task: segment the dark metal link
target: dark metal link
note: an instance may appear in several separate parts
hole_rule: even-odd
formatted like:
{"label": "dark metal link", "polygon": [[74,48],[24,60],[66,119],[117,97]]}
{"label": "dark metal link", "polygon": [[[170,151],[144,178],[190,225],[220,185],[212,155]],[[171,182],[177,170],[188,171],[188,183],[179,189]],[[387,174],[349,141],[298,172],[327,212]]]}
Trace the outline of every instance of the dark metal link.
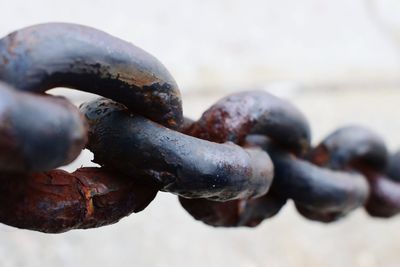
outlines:
{"label": "dark metal link", "polygon": [[158,182],[162,190],[191,198],[208,198],[216,200],[226,200],[247,197],[256,197],[266,193],[272,181],[273,173],[272,164],[267,154],[257,149],[244,149],[232,143],[219,144],[199,139],[171,130],[138,115],[133,115],[123,106],[107,99],[98,99],[80,106],[89,124],[89,138],[88,147],[95,155],[94,162],[120,171],[129,175],[133,172]]}
{"label": "dark metal link", "polygon": [[311,156],[320,166],[328,166],[335,169],[356,170],[362,173],[368,180],[370,187],[370,195],[365,207],[368,213],[373,216],[382,217],[390,217],[400,212],[400,183],[386,176],[385,171],[387,167],[388,157],[388,153],[385,145],[383,141],[377,134],[366,128],[359,126],[350,126],[341,128],[334,132],[322,141]]}
{"label": "dark metal link", "polygon": [[269,152],[273,161],[275,169],[274,183],[271,189],[279,196],[289,198],[294,200],[296,207],[300,213],[309,219],[325,222],[332,222],[342,217],[363,204],[368,196],[368,186],[363,176],[359,174],[355,173],[333,170],[326,168],[321,168],[306,159],[298,158],[284,151],[279,147],[272,143],[269,139],[262,136],[249,136],[246,142],[260,147]]}
{"label": "dark metal link", "polygon": [[62,86],[98,94],[118,101],[129,107],[131,112],[137,112],[166,126],[175,129],[180,128],[183,121],[180,93],[178,87],[170,74],[158,60],[138,47],[102,32],[88,27],[73,24],[51,23],[30,27],[14,32],[0,40],[0,80],[10,85],[0,84],[0,180],[1,201],[0,206],[0,221],[13,226],[45,232],[63,232],[71,229],[96,227],[116,222],[122,217],[141,210],[154,198],[160,186],[148,181],[142,186],[144,179],[138,183],[136,174],[132,173],[128,178],[121,179],[117,171],[82,168],[71,174],[61,171],[51,169],[67,164],[77,157],[86,144],[87,138],[86,124],[76,107],[62,98],[42,95],[46,90]]}
{"label": "dark metal link", "polygon": [[220,100],[208,109],[197,122],[193,124],[185,133],[203,139],[220,143],[230,141],[240,145],[244,143],[246,136],[253,134],[263,135],[267,136],[286,149],[298,155],[304,154],[309,149],[311,135],[308,121],[298,109],[288,102],[263,91],[248,91],[230,95]]}
{"label": "dark metal link", "polygon": [[388,177],[389,178],[395,181],[400,182],[400,151],[390,155],[387,168],[386,173]]}
{"label": "dark metal link", "polygon": [[277,190],[288,197],[294,200],[297,208],[301,214],[310,219],[325,222],[331,222],[339,219],[355,209],[363,205],[368,197],[369,191],[368,185],[362,175],[355,173],[350,173],[321,168],[307,161],[299,159],[294,160],[287,156],[276,156],[274,162],[276,170],[276,174],[275,178]]}
{"label": "dark metal link", "polygon": [[138,212],[144,209],[155,197],[159,188],[153,184],[145,184],[132,177],[127,177],[116,172],[98,168],[81,168],[71,174],[61,170],[54,170],[49,172],[26,174],[0,174],[0,221],[11,226],[49,233],[59,233],[74,229],[83,229],[97,227],[114,223],[133,212]]}
{"label": "dark metal link", "polygon": [[168,71],[156,58],[132,44],[90,27],[65,23],[48,23],[25,28],[14,32],[0,40],[0,79],[12,85],[19,90],[34,92],[42,92],[55,87],[68,87],[100,95],[112,99],[125,105],[133,111],[171,128],[179,128],[183,119],[180,93],[176,83]]}
{"label": "dark metal link", "polygon": [[[310,133],[308,122],[299,110],[289,103],[262,91],[249,91],[230,95],[222,99],[208,109],[199,120],[188,126],[185,130],[186,134],[219,143],[229,141],[247,146],[246,137],[253,134],[264,134],[280,145],[297,154],[304,154],[309,147]],[[271,188],[270,193],[255,199],[243,198],[238,200],[221,203],[203,199],[179,199],[182,205],[194,218],[210,225],[230,227],[235,226],[256,226],[264,219],[271,217],[277,213],[286,202],[286,196],[272,194],[275,190]]]}
{"label": "dark metal link", "polygon": [[[49,233],[59,233],[74,229],[86,229],[114,223],[133,212],[140,212],[153,200],[159,190],[178,194],[181,205],[196,219],[210,225],[228,227],[245,226],[252,227],[277,214],[289,199],[293,200],[298,211],[308,219],[331,223],[363,205],[371,216],[390,217],[400,212],[400,152],[389,156],[383,140],[370,130],[359,126],[344,127],[334,132],[313,149],[310,144],[311,135],[308,121],[298,109],[286,101],[262,91],[252,91],[233,94],[222,99],[208,109],[197,122],[183,117],[180,92],[172,76],[158,60],[136,46],[100,31],[84,26],[61,23],[49,23],[22,29],[0,39],[0,167],[0,221],[11,226]],[[80,108],[84,116],[65,99],[43,94],[46,90],[61,86],[97,94],[104,97],[84,104]],[[102,168],[81,168],[72,173],[53,169],[71,162],[86,145],[94,154],[94,162],[99,163]]]}
{"label": "dark metal link", "polygon": [[264,220],[277,214],[287,201],[287,199],[276,195],[271,191],[263,196],[251,199],[240,199],[222,202],[202,198],[196,199],[191,199],[179,197],[179,201],[186,211],[187,211],[197,220],[199,220],[209,225],[220,227],[236,227],[241,226],[254,227],[260,224]]}
{"label": "dark metal link", "polygon": [[[228,140],[235,141],[244,145],[260,147],[269,153],[274,164],[275,173],[272,187],[270,193],[274,192],[275,198],[268,193],[263,200],[264,207],[268,205],[267,201],[273,201],[274,205],[269,205],[273,210],[263,209],[265,219],[273,215],[280,206],[275,203],[284,204],[287,198],[292,198],[303,215],[312,219],[327,222],[338,219],[363,204],[368,196],[368,186],[364,179],[361,175],[319,168],[311,163],[296,157],[296,152],[300,155],[305,154],[309,146],[309,126],[303,115],[295,107],[264,92],[254,91],[231,95],[219,101],[205,112],[201,118],[186,129],[188,134],[214,141],[222,142]],[[213,217],[206,213],[203,219],[199,215],[208,202],[196,200],[181,200],[185,209],[196,218],[214,226],[223,226],[223,209],[227,207],[227,203],[221,203],[219,209],[217,203],[210,202],[206,210],[212,210],[216,213]],[[260,217],[260,212],[249,203],[245,205],[246,199],[230,203],[240,207],[228,209],[226,216],[232,218],[230,210],[236,210],[238,214],[248,214],[253,211],[255,217]],[[241,216],[237,215],[237,226],[245,224]],[[231,221],[227,220],[226,226],[236,226]],[[249,212],[244,212],[244,205],[248,208]],[[198,205],[197,201],[201,201],[202,205]],[[252,222],[246,226],[254,226]],[[248,216],[250,223],[252,216]],[[215,218],[214,222],[209,218]]]}
{"label": "dark metal link", "polygon": [[2,82],[0,85],[0,172],[16,172],[39,171],[46,171],[69,163],[77,157],[85,146],[87,138],[86,135],[86,124],[76,107],[63,98],[57,97],[31,94],[17,91]]}

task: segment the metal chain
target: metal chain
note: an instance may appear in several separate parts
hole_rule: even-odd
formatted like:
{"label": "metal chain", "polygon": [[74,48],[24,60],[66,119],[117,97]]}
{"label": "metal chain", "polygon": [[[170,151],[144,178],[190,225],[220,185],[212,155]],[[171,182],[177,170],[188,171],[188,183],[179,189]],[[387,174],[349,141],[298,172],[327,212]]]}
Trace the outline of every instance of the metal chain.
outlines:
{"label": "metal chain", "polygon": [[[58,233],[80,228],[92,228],[114,223],[131,213],[143,210],[155,197],[158,191],[170,192],[179,196],[180,204],[196,219],[213,226],[255,226],[278,213],[289,199],[293,200],[299,213],[309,219],[324,222],[336,221],[362,205],[371,216],[390,217],[400,212],[400,152],[390,156],[383,141],[377,134],[361,126],[343,127],[334,132],[315,147],[310,146],[311,135],[308,121],[298,109],[288,102],[263,91],[252,91],[233,94],[222,99],[209,108],[198,121],[192,121],[183,117],[180,92],[173,78],[159,61],[136,46],[97,30],[79,25],[49,23],[22,29],[0,39],[0,201],[0,222],[16,227],[50,233]],[[103,97],[83,104],[79,110],[63,98],[47,95],[45,91],[55,87],[68,87],[97,94]],[[94,161],[102,167],[96,168],[83,167],[71,173],[55,169],[74,160],[85,147],[94,153]]]}

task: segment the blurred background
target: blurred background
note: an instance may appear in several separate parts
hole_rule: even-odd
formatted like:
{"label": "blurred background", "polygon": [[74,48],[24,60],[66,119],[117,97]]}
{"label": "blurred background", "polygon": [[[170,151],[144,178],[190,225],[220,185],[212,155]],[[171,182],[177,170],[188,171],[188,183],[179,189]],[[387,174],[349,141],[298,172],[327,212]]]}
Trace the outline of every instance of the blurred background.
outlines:
{"label": "blurred background", "polygon": [[[92,1],[76,0],[62,1],[40,0],[30,1],[16,0],[10,1],[0,0],[1,17],[0,35],[3,36],[14,30],[34,24],[53,21],[80,23],[97,28],[131,42],[153,54],[168,68],[181,88],[185,115],[195,119],[216,100],[231,92],[256,88],[266,90],[290,100],[301,109],[310,120],[314,144],[338,126],[354,123],[362,124],[372,128],[384,137],[391,151],[400,148],[400,123],[398,116],[400,97],[400,0],[286,0],[276,1],[202,0]],[[183,209],[173,195],[160,193],[145,211],[123,219],[117,224],[93,230],[80,230],[58,235],[47,235],[0,225],[0,267],[21,266],[45,267],[50,266],[176,266],[239,266],[243,267],[264,266],[327,266],[391,267],[400,266],[400,216],[387,220],[370,218],[361,208],[340,222],[327,225],[304,220],[289,202],[278,215],[254,229],[214,229],[192,219]],[[65,95],[77,104],[94,96],[64,89],[57,89],[52,93]],[[64,168],[71,170],[82,165],[90,165],[91,154],[86,151],[74,163]]]}

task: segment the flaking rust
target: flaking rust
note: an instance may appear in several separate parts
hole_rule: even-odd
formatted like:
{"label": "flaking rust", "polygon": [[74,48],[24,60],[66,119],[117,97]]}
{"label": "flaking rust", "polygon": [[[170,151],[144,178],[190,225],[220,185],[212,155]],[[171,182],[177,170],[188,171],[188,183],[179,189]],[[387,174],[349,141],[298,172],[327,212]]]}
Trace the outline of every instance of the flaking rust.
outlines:
{"label": "flaking rust", "polygon": [[67,87],[100,95],[112,99],[125,105],[133,112],[140,114],[168,127],[178,129],[181,125],[183,120],[181,99],[180,92],[173,78],[165,67],[153,56],[132,44],[95,29],[81,25],[66,23],[48,23],[33,26],[18,30],[1,39],[0,40],[0,56],[7,64],[0,64],[0,79],[20,90],[32,92],[42,92],[57,87]]}
{"label": "flaking rust", "polygon": [[87,124],[75,106],[63,98],[45,95],[45,91],[57,87],[67,87],[97,94],[113,99],[128,107],[130,113],[136,112],[170,128],[176,129],[180,128],[183,120],[180,93],[175,81],[163,65],[157,59],[134,45],[95,29],[79,25],[64,23],[48,23],[25,28],[14,32],[0,40],[0,81],[0,168],[1,190],[0,220],[7,224],[22,228],[54,233],[63,232],[72,229],[96,227],[113,223],[133,212],[138,212],[148,205],[155,196],[160,187],[153,182],[142,179],[135,173],[121,175],[118,171],[92,168],[81,168],[71,174],[53,169],[69,163],[77,157],[86,144],[87,138]]}
{"label": "flaking rust", "polygon": [[131,177],[127,177],[118,173],[100,168],[81,168],[71,174],[61,170],[56,170],[48,172],[27,174],[1,174],[0,179],[2,186],[0,186],[0,220],[4,223],[16,227],[48,233],[59,233],[74,229],[82,229],[98,227],[114,223],[134,212],[138,212],[144,209],[155,197],[158,191],[158,187],[150,183],[144,184]]}
{"label": "flaking rust", "polygon": [[296,154],[302,155],[308,150],[311,136],[308,121],[300,111],[294,106],[288,102],[263,91],[246,91],[241,93],[232,94],[220,100],[203,113],[202,117],[187,129],[186,133],[199,138],[219,143],[230,141],[242,145],[249,134],[265,135],[272,139],[283,147],[292,151]]}

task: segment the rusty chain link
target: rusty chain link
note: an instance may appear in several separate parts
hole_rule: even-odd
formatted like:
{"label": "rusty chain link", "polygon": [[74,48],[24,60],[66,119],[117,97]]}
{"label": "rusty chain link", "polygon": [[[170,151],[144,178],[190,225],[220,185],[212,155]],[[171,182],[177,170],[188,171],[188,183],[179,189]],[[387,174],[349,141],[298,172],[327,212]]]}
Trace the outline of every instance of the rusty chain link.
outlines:
{"label": "rusty chain link", "polygon": [[[311,147],[311,135],[308,121],[298,109],[288,102],[263,91],[252,91],[233,94],[222,99],[209,108],[198,121],[192,121],[183,117],[180,93],[175,81],[163,65],[151,55],[131,44],[92,28],[73,24],[51,23],[25,28],[0,39],[0,222],[16,227],[50,233],[58,233],[80,228],[92,228],[114,223],[131,213],[143,210],[155,198],[158,190],[177,194],[182,207],[196,219],[213,226],[255,226],[278,213],[288,200],[293,200],[298,211],[306,218],[323,222],[332,222],[363,206],[371,216],[390,217],[400,212],[400,152],[390,156],[382,139],[372,131],[360,126],[343,127],[334,132],[315,147]],[[79,110],[63,98],[44,94],[53,87],[67,87],[93,93],[104,97],[82,104]],[[102,167],[83,167],[71,173],[55,169],[74,160],[85,147],[94,153],[94,161]]]}

